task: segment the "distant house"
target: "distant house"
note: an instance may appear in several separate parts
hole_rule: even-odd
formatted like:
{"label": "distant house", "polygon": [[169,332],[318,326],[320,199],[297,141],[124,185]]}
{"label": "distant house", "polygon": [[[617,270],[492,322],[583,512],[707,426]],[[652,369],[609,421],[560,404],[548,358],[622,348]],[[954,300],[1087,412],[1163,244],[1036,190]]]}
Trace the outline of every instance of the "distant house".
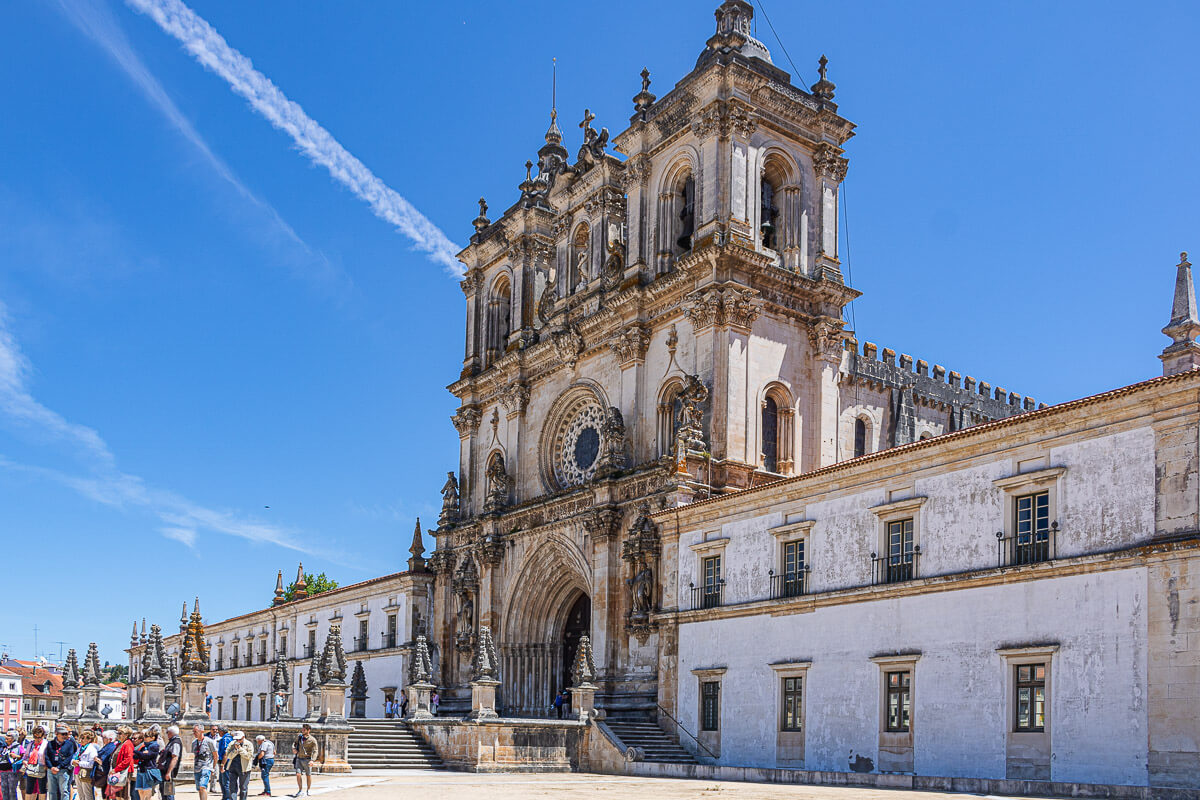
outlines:
{"label": "distant house", "polygon": [[21,701],[20,718],[22,726],[28,731],[39,725],[48,731],[52,730],[54,722],[62,712],[62,675],[35,662],[8,660],[3,669],[21,676]]}
{"label": "distant house", "polygon": [[0,730],[17,729],[21,727],[22,687],[22,676],[11,670],[0,667]]}

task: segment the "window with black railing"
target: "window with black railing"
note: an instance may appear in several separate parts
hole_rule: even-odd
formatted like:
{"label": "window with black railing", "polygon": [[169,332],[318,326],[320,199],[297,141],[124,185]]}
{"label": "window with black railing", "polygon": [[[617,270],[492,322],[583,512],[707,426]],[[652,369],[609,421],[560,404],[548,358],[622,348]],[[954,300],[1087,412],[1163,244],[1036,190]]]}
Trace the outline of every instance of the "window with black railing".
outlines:
{"label": "window with black railing", "polygon": [[312,643],[304,645],[304,657],[309,658],[313,656],[314,646]]}
{"label": "window with black railing", "polygon": [[691,609],[701,609],[718,607],[723,605],[723,593],[724,583],[723,579],[714,584],[706,584],[699,586],[691,585]]}
{"label": "window with black railing", "polygon": [[394,631],[381,633],[382,643],[382,647],[385,649],[396,647],[396,635]]}
{"label": "window with black railing", "polygon": [[1058,522],[1049,522],[1049,493],[1044,491],[1013,498],[1013,512],[1014,530],[1011,536],[1005,536],[1003,532],[997,532],[999,566],[1010,566],[1037,563],[1052,560],[1055,556]]}
{"label": "window with black railing", "polygon": [[361,636],[359,637],[355,637],[353,641],[353,651],[368,651],[369,645],[367,638]]}
{"label": "window with black railing", "polygon": [[773,569],[770,573],[770,599],[783,599],[801,596],[807,593],[807,579],[809,568],[806,564],[797,569],[776,574]]}
{"label": "window with black railing", "polygon": [[885,543],[886,549],[883,555],[871,554],[873,569],[873,583],[878,584],[896,583],[912,580],[919,577],[920,546],[915,544],[913,520],[909,519],[891,521],[887,523]]}

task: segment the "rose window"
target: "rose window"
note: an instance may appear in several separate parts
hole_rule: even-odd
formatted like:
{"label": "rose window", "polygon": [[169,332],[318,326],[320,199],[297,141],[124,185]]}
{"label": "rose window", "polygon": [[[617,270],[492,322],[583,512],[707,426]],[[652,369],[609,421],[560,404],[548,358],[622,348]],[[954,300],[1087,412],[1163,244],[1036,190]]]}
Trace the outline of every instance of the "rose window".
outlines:
{"label": "rose window", "polygon": [[553,452],[554,458],[554,477],[561,487],[576,486],[590,481],[595,475],[599,459],[602,440],[601,432],[604,419],[603,409],[593,400],[589,399],[582,402],[567,415],[555,439]]}

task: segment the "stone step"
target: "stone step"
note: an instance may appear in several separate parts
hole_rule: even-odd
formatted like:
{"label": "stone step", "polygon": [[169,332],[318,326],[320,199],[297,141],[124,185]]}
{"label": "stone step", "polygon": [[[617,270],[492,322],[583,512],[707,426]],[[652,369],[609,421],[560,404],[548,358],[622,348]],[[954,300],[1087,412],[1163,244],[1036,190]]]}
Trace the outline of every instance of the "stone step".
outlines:
{"label": "stone step", "polygon": [[644,760],[661,763],[672,763],[693,764],[697,763],[693,755],[680,745],[678,741],[653,722],[636,720],[610,720],[607,724],[614,734],[627,746],[639,748],[644,754]]}

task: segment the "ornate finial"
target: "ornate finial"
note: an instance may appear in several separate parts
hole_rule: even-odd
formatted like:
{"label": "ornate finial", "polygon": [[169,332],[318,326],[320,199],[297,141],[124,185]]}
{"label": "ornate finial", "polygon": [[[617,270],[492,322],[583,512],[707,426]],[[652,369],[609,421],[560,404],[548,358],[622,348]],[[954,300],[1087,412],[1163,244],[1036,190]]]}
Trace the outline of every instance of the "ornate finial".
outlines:
{"label": "ornate finial", "polygon": [[650,73],[647,67],[641,71],[642,83],[641,91],[633,98],[636,112],[642,112],[649,108],[656,100],[656,96],[649,91],[650,83]]}
{"label": "ornate finial", "polygon": [[97,646],[95,642],[90,642],[84,664],[84,668],[82,676],[82,683],[84,687],[101,686],[102,680],[98,655]]}
{"label": "ornate finial", "polygon": [[209,668],[209,650],[198,605],[198,596],[182,641],[179,659],[180,671],[184,675],[207,672]]}
{"label": "ornate finial", "polygon": [[584,634],[580,638],[572,674],[574,688],[594,688],[593,682],[596,672],[593,657],[593,653],[589,635]]}
{"label": "ornate finial", "polygon": [[530,159],[525,162],[526,174],[526,181],[532,181],[531,171],[533,163]]}
{"label": "ornate finial", "polygon": [[320,666],[321,658],[314,654],[311,661],[307,676],[307,683],[308,691],[312,691],[323,682]]}
{"label": "ornate finial", "polygon": [[141,632],[139,641],[144,645],[147,641],[147,632],[146,619],[144,616],[142,620]]}
{"label": "ornate finial", "polygon": [[350,687],[350,698],[358,700],[365,700],[367,696],[367,685],[362,660],[357,660],[352,675]]}
{"label": "ornate finial", "polygon": [[340,624],[334,623],[330,627],[321,659],[320,670],[323,684],[342,684],[345,680],[347,669],[346,657],[341,637]]}
{"label": "ornate finial", "polygon": [[411,546],[409,549],[411,556],[408,560],[408,567],[410,572],[424,572],[426,568],[426,561],[423,556],[424,548],[422,537],[420,518],[418,516],[416,523]]}
{"label": "ornate finial", "polygon": [[308,597],[307,589],[307,585],[302,563],[301,561],[298,566],[298,570],[293,592],[293,599],[302,599]]}
{"label": "ornate finial", "polygon": [[186,601],[182,603],[181,615],[179,628],[181,633],[186,631],[188,619]]}
{"label": "ornate finial", "polygon": [[594,114],[592,114],[588,108],[585,108],[583,120],[579,123],[579,127],[585,131],[585,132],[591,128],[591,122],[596,118]]}
{"label": "ornate finial", "polygon": [[199,607],[198,596],[195,595],[194,602],[193,614],[199,615]]}
{"label": "ornate finial", "polygon": [[489,680],[498,680],[499,665],[495,647],[490,628],[486,626],[480,626],[477,639],[477,645],[472,663],[472,681]]}
{"label": "ornate finial", "polygon": [[62,686],[66,689],[75,689],[79,687],[79,678],[77,657],[75,648],[69,648],[62,674]]}
{"label": "ornate finial", "polygon": [[416,644],[409,668],[408,679],[409,684],[429,684],[432,679],[432,669],[430,656],[427,644],[426,636],[416,636]]}
{"label": "ornate finial", "polygon": [[556,64],[557,60],[555,57],[552,61],[552,98],[551,123],[546,133],[545,138],[547,144],[554,145],[560,145],[562,140],[562,135],[561,131],[557,125],[556,92]]}
{"label": "ornate finial", "polygon": [[138,645],[138,628],[136,619],[134,619],[133,626],[131,635],[130,646],[132,647]]}
{"label": "ornate finial", "polygon": [[277,582],[274,594],[273,605],[280,605],[286,602],[282,574],[282,570],[279,570],[277,576]]}
{"label": "ornate finial", "polygon": [[166,680],[166,660],[161,637],[161,628],[155,623],[150,629],[149,637],[142,658],[142,680]]}
{"label": "ornate finial", "polygon": [[811,86],[811,91],[814,97],[823,101],[833,101],[836,85],[827,79],[827,68],[828,60],[824,54],[819,58],[819,81]]}
{"label": "ornate finial", "polygon": [[1195,294],[1192,271],[1187,252],[1181,252],[1176,276],[1170,322],[1161,331],[1173,340],[1160,355],[1163,362],[1164,375],[1171,375],[1200,368],[1200,323]]}
{"label": "ornate finial", "polygon": [[473,226],[477,232],[481,232],[488,227],[491,223],[487,216],[488,205],[483,197],[478,200],[479,210],[479,216],[472,222]]}
{"label": "ornate finial", "polygon": [[274,672],[272,676],[272,693],[282,692],[286,693],[290,692],[290,671],[287,664],[286,657],[283,651],[279,651],[277,658]]}

